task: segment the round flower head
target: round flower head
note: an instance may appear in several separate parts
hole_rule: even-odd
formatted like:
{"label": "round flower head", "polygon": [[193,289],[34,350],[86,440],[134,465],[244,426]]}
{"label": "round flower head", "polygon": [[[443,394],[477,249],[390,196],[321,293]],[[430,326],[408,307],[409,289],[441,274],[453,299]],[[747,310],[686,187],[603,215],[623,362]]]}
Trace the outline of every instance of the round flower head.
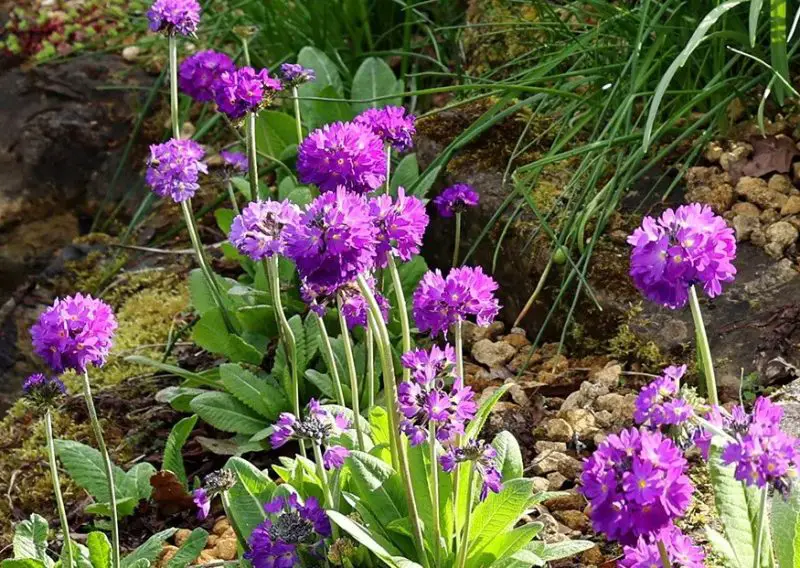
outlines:
{"label": "round flower head", "polygon": [[357,276],[372,268],[375,256],[376,231],[369,213],[369,205],[363,197],[340,188],[335,191],[324,193],[315,199],[301,216],[300,222],[287,226],[284,232],[285,254],[294,261],[301,276],[310,287],[337,288],[355,280]]}
{"label": "round flower head", "polygon": [[393,200],[390,195],[384,194],[372,198],[370,202],[370,210],[377,229],[376,265],[381,268],[385,267],[388,262],[388,255],[393,255],[404,261],[409,261],[414,255],[419,253],[423,238],[429,219],[422,201],[413,196],[406,196],[403,188],[399,187],[397,200]]}
{"label": "round flower head", "polygon": [[693,408],[689,403],[679,397],[679,382],[686,370],[686,364],[679,367],[671,366],[664,369],[662,376],[652,382],[641,390],[635,402],[636,409],[634,416],[637,423],[657,427],[664,425],[679,425],[684,423],[693,415]]}
{"label": "round flower head", "polygon": [[57,378],[46,376],[40,373],[29,376],[23,384],[23,393],[26,399],[27,399],[36,406],[46,407],[52,406],[55,400],[66,393],[66,388],[63,382]]}
{"label": "round flower head", "polygon": [[494,294],[498,287],[494,279],[484,273],[481,267],[453,268],[445,279],[439,270],[426,272],[413,296],[413,312],[416,324],[420,331],[429,331],[434,335],[445,334],[452,324],[464,320],[469,316],[475,316],[477,324],[481,326],[488,326],[498,314],[500,306]]}
{"label": "round flower head", "polygon": [[408,151],[413,145],[413,138],[416,133],[415,125],[416,117],[412,114],[408,113],[404,107],[396,106],[387,106],[382,108],[370,108],[355,117],[354,122],[368,128],[381,138],[384,143],[391,146],[399,152]]}
{"label": "round flower head", "polygon": [[248,159],[246,155],[240,152],[228,151],[224,150],[220,152],[220,157],[222,158],[224,166],[229,175],[243,175],[247,173],[249,169]]}
{"label": "round flower head", "polygon": [[241,213],[235,217],[231,226],[230,240],[240,253],[256,261],[264,259],[283,252],[282,233],[285,227],[300,222],[300,209],[289,201],[274,201],[268,200],[252,202],[243,209]]}
{"label": "round flower head", "polygon": [[448,218],[469,208],[477,205],[479,201],[479,196],[472,186],[465,184],[456,184],[447,188],[438,196],[433,200],[436,206],[440,216]]}
{"label": "round flower head", "polygon": [[462,447],[451,446],[439,459],[442,469],[446,472],[451,472],[455,470],[457,464],[466,461],[471,461],[482,482],[480,494],[480,501],[485,501],[489,491],[499,493],[502,489],[502,477],[497,468],[496,460],[497,454],[496,450],[482,440],[469,439]]}
{"label": "round flower head", "polygon": [[202,487],[194,490],[192,494],[194,503],[197,508],[197,515],[198,519],[203,520],[210,514],[211,502],[214,497],[230,489],[235,485],[237,481],[235,473],[231,470],[227,469],[222,469],[210,473],[204,478]]}
{"label": "round flower head", "polygon": [[733,230],[727,226],[725,220],[714,214],[710,207],[694,203],[665,211],[658,220],[648,216],[644,218],[641,226],[627,239],[632,248],[630,274],[636,286],[650,300],[673,309],[682,307],[687,303],[689,286],[700,285],[708,296],[713,298],[722,292],[722,282],[731,282],[737,272],[732,263],[736,253],[736,243]]}
{"label": "round flower head", "polygon": [[201,161],[204,155],[204,151],[198,143],[192,140],[171,139],[164,143],[149,146],[151,153],[146,174],[146,181],[153,191],[161,197],[168,197],[178,203],[192,198],[199,188],[199,175],[207,173],[207,166]]}
{"label": "round flower head", "polygon": [[206,50],[197,53],[187,58],[180,64],[178,83],[181,90],[198,102],[211,102],[214,97],[214,84],[223,72],[230,72],[236,69],[232,59],[226,54],[211,50]]}
{"label": "round flower head", "polygon": [[663,564],[661,560],[658,543],[663,543],[670,561],[669,565],[684,568],[704,568],[705,555],[701,547],[695,545],[691,538],[684,534],[675,525],[670,525],[654,533],[640,536],[634,546],[625,546],[623,550],[624,556],[617,565],[621,568],[662,568]]}
{"label": "round flower head", "polygon": [[687,462],[674,442],[657,431],[630,428],[608,436],[585,462],[581,476],[582,492],[591,505],[591,517],[594,528],[597,532],[605,532],[609,540],[617,540],[624,544],[633,544],[639,536],[659,530],[670,525],[673,520],[685,513],[690,503],[693,487],[685,471]]}
{"label": "round flower head", "polygon": [[[310,284],[304,281],[301,285],[301,297],[318,316],[324,316],[329,306],[337,306],[337,294],[342,296],[342,311],[349,329],[359,326],[367,326],[368,310],[367,302],[356,283],[351,282],[338,287],[323,287]],[[367,275],[366,279],[381,310],[385,322],[388,322],[389,304],[386,298],[375,290],[375,278]]]}
{"label": "round flower head", "polygon": [[249,112],[254,112],[270,102],[276,92],[282,90],[282,85],[279,80],[270,76],[267,69],[256,70],[251,67],[242,67],[237,69],[221,73],[218,80],[214,82],[214,99],[220,111],[224,113],[233,120],[241,119]]}
{"label": "round flower head", "polygon": [[369,193],[382,185],[386,178],[386,163],[381,139],[366,127],[349,122],[336,122],[311,132],[298,148],[297,169],[300,181],[317,185],[322,192],[336,191],[340,186],[348,190],[360,193]]}
{"label": "round flower head", "polygon": [[290,413],[282,413],[274,426],[270,441],[273,448],[278,448],[293,439],[306,440],[321,446],[326,445],[324,464],[327,469],[338,468],[342,466],[345,458],[349,456],[349,450],[342,446],[330,443],[351,426],[348,420],[343,414],[334,414],[321,406],[317,400],[311,398],[306,411],[306,417],[302,420]]}
{"label": "round flower head", "polygon": [[76,294],[55,301],[53,305],[42,313],[38,320],[30,329],[34,351],[39,356],[43,358],[56,373],[71,369],[82,373],[91,365],[101,367],[104,363],[111,347],[114,333],[118,326],[112,310],[106,303],[87,295]]}
{"label": "round flower head", "polygon": [[290,87],[295,87],[308,82],[313,82],[316,78],[315,73],[313,69],[306,68],[298,64],[285,63],[280,66],[281,79],[283,80],[284,84]]}
{"label": "round flower head", "polygon": [[150,30],[156,32],[164,32],[169,35],[179,34],[184,35],[190,35],[194,34],[199,23],[201,8],[199,3],[195,0],[155,0],[147,13]]}

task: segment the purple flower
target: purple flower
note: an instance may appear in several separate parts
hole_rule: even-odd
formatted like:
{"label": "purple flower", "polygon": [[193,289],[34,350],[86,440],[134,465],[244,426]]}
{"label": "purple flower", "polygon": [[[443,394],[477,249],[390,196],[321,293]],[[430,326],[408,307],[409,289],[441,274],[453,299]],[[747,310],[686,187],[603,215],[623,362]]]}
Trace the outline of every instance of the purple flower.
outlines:
{"label": "purple flower", "polygon": [[220,151],[220,155],[226,168],[231,175],[243,175],[247,173],[249,169],[248,157],[244,154],[240,152],[226,151]]}
{"label": "purple flower", "polygon": [[255,261],[262,260],[283,252],[282,234],[286,226],[295,224],[300,221],[300,211],[298,207],[287,200],[281,201],[253,201],[243,209],[241,213],[235,217],[231,226],[230,239],[239,252]]}
{"label": "purple flower", "polygon": [[416,117],[408,112],[404,107],[396,106],[387,106],[382,108],[369,108],[357,116],[353,122],[368,128],[382,139],[385,144],[390,145],[399,152],[408,151],[413,145],[413,138],[416,133],[415,125]]}
{"label": "purple flower", "polygon": [[211,500],[205,489],[199,488],[193,491],[193,501],[197,508],[197,517],[199,520],[203,520],[207,518],[210,512],[211,504]]}
{"label": "purple flower", "polygon": [[413,296],[413,312],[416,324],[420,331],[430,331],[432,335],[445,334],[450,327],[458,321],[462,321],[471,315],[475,316],[478,326],[486,326],[497,316],[500,306],[494,294],[498,287],[494,279],[484,273],[481,267],[463,267],[452,269],[445,280],[439,270],[426,272]]}
{"label": "purple flower", "polygon": [[279,497],[263,506],[269,517],[254,529],[248,541],[250,550],[243,556],[251,562],[254,568],[290,568],[300,565],[300,558],[297,551],[301,549],[318,558],[322,556],[324,540],[332,534],[330,522],[325,512],[314,497],[307,498],[304,504],[300,504],[298,497],[294,493],[286,497]]}
{"label": "purple flower", "polygon": [[497,454],[496,450],[482,440],[469,439],[462,447],[451,446],[439,459],[440,464],[445,472],[451,472],[455,470],[457,464],[462,462],[471,461],[475,470],[482,482],[479,500],[483,501],[487,498],[489,490],[498,494],[502,489],[502,477],[497,468],[496,460]]}
{"label": "purple flower", "polygon": [[184,60],[179,67],[179,76],[178,83],[181,90],[198,102],[211,102],[214,97],[213,85],[223,72],[230,72],[235,70],[235,65],[233,61],[227,54],[211,50],[206,50],[197,53]]}
{"label": "purple flower", "polygon": [[314,81],[316,78],[315,73],[313,69],[306,68],[299,64],[285,63],[280,66],[281,78],[286,86],[295,87],[305,83]]}
{"label": "purple flower", "polygon": [[40,373],[29,376],[25,381],[22,388],[24,396],[36,406],[49,406],[53,404],[55,400],[66,393],[66,388],[63,382],[58,378],[46,376]]}
{"label": "purple flower", "polygon": [[650,568],[655,567],[659,568],[663,567],[658,546],[659,542],[663,543],[670,561],[670,566],[676,566],[682,568],[703,568],[705,556],[702,548],[694,544],[690,537],[684,534],[675,525],[670,525],[654,533],[640,536],[634,546],[625,546],[623,550],[624,556],[619,562],[620,568]]}
{"label": "purple flower", "polygon": [[591,518],[596,532],[605,532],[608,538],[626,544],[633,544],[639,536],[659,530],[670,525],[672,520],[684,514],[691,500],[693,487],[685,471],[687,463],[681,452],[671,440],[665,437],[658,431],[631,428],[623,430],[619,435],[611,434],[585,462],[581,479],[582,487],[581,491],[591,504]]}
{"label": "purple flower", "polygon": [[285,444],[291,439],[306,440],[321,446],[328,446],[323,459],[323,465],[328,469],[341,467],[349,453],[347,449],[335,444],[329,443],[350,427],[349,421],[343,414],[334,414],[325,408],[315,399],[311,399],[306,410],[306,415],[304,419],[300,420],[291,413],[282,413],[274,426],[270,441],[273,448],[277,448]]}
{"label": "purple flower", "polygon": [[406,196],[403,188],[399,187],[397,200],[393,200],[390,195],[384,194],[370,199],[370,207],[372,216],[377,229],[377,256],[376,265],[381,268],[385,267],[388,262],[388,255],[393,255],[404,261],[410,261],[412,256],[418,254],[429,219],[422,201],[413,196]]}
{"label": "purple flower", "polygon": [[447,188],[438,196],[433,200],[441,217],[450,218],[456,213],[462,212],[467,208],[476,206],[479,201],[479,196],[472,186],[467,184],[456,184]]}
{"label": "purple flower", "polygon": [[340,188],[335,191],[324,193],[314,200],[303,214],[299,223],[287,226],[284,232],[285,254],[294,261],[301,276],[309,286],[337,288],[354,280],[361,274],[372,268],[375,256],[376,231],[369,213],[369,205],[364,197]]}
{"label": "purple flower", "polygon": [[[338,287],[317,286],[304,281],[301,284],[301,297],[318,316],[324,316],[329,306],[337,306],[336,295],[342,295],[342,311],[349,329],[359,326],[366,327],[368,317],[368,307],[366,299],[362,296],[360,289],[353,281]],[[384,321],[388,323],[389,303],[384,296],[375,290],[375,278],[368,274],[365,278],[381,310]]]}
{"label": "purple flower", "polygon": [[218,80],[214,84],[214,99],[220,111],[224,113],[233,120],[241,119],[249,112],[256,112],[263,106],[269,103],[278,91],[283,89],[281,82],[277,79],[270,76],[267,69],[256,70],[247,66],[221,73]]}
{"label": "purple flower", "polygon": [[673,309],[683,307],[688,302],[688,288],[693,285],[701,285],[708,296],[713,298],[722,292],[722,283],[732,281],[736,273],[733,263],[736,252],[736,243],[733,231],[722,218],[714,214],[710,207],[694,203],[682,206],[675,210],[667,209],[658,220],[648,216],[644,218],[641,226],[627,240],[632,247],[630,274],[635,284],[648,299]]}
{"label": "purple flower", "polygon": [[634,417],[637,423],[644,424],[656,428],[663,425],[679,425],[685,423],[693,414],[692,406],[686,401],[679,397],[679,382],[686,370],[686,364],[679,367],[671,366],[666,368],[661,376],[642,389],[636,399]]}
{"label": "purple flower", "polygon": [[171,139],[164,143],[150,146],[151,155],[148,161],[148,168],[146,174],[146,181],[153,191],[161,197],[168,197],[178,203],[192,198],[199,188],[199,175],[207,173],[207,166],[201,161],[204,155],[204,150],[198,143],[192,140]]}
{"label": "purple flower", "polygon": [[147,13],[150,30],[156,32],[162,31],[169,35],[177,34],[186,35],[192,35],[196,31],[200,18],[201,7],[196,0],[155,0]]}
{"label": "purple flower", "polygon": [[338,191],[340,187],[359,193],[369,193],[382,185],[386,178],[386,162],[380,138],[367,128],[350,122],[336,122],[311,132],[298,148],[297,169],[300,181],[317,185],[322,192]]}
{"label": "purple flower", "polygon": [[344,464],[344,460],[350,455],[350,450],[340,445],[334,445],[327,448],[323,455],[323,466],[328,470],[341,468]]}
{"label": "purple flower", "polygon": [[112,310],[107,304],[88,295],[84,296],[79,293],[74,296],[68,296],[62,299],[56,299],[53,305],[43,312],[36,323],[30,328],[34,352],[45,360],[56,373],[70,369],[83,373],[89,365],[102,367],[112,345],[112,338],[117,327],[117,323]]}

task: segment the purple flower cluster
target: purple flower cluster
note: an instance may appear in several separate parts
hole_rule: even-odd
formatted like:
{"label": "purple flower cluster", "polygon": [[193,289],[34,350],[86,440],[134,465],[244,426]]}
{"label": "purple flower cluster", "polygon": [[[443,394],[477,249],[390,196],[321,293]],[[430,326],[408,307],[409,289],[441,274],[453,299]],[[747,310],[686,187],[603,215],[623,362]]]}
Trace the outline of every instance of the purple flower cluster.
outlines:
{"label": "purple flower cluster", "polygon": [[220,156],[226,169],[230,175],[243,175],[247,173],[249,169],[248,158],[246,155],[240,152],[228,151],[224,150],[220,152]]}
{"label": "purple flower cluster", "polygon": [[192,140],[171,139],[164,143],[151,145],[146,176],[146,181],[155,193],[161,197],[168,197],[178,203],[192,198],[199,188],[199,175],[208,171],[206,164],[201,161],[205,153],[201,145]]}
{"label": "purple flower cluster", "polygon": [[170,35],[176,34],[191,35],[195,32],[199,23],[201,8],[199,3],[195,0],[155,0],[147,13],[150,30],[156,32],[164,32]]}
{"label": "purple flower cluster", "polygon": [[364,197],[347,191],[340,187],[335,191],[324,193],[317,198],[301,216],[300,222],[286,226],[284,233],[285,254],[294,261],[302,279],[310,286],[326,288],[337,288],[352,281],[373,266],[375,254],[376,229],[372,221],[368,202]]}
{"label": "purple flower cluster", "polygon": [[414,255],[419,253],[423,237],[429,221],[423,202],[414,196],[406,196],[404,189],[400,186],[397,199],[393,200],[390,195],[385,194],[372,198],[370,202],[370,207],[374,222],[377,228],[377,235],[376,250],[377,254],[376,265],[381,268],[387,266],[389,254],[395,256],[404,261],[409,261]]}
{"label": "purple flower cluster", "polygon": [[722,454],[722,461],[730,465],[735,464],[735,478],[747,484],[762,487],[771,484],[785,496],[789,494],[792,480],[795,476],[800,455],[800,440],[790,436],[781,430],[780,425],[783,414],[783,409],[766,398],[760,397],[755,402],[752,413],[747,414],[742,406],[738,406],[733,409],[728,425],[736,441],[726,445]]}
{"label": "purple flower cluster", "polygon": [[685,513],[690,503],[693,487],[685,471],[687,462],[674,442],[657,431],[631,428],[624,430],[618,435],[611,434],[585,462],[581,478],[583,493],[591,505],[591,518],[596,532],[605,532],[609,539],[617,540],[624,544],[633,544],[639,536],[652,533],[670,525],[674,519]]}
{"label": "purple flower cluster", "polygon": [[206,476],[203,481],[203,486],[196,489],[192,492],[193,501],[197,509],[197,518],[201,520],[207,518],[210,512],[212,499],[216,496],[232,488],[237,482],[237,478],[234,472],[228,469],[222,469],[211,473]]}
{"label": "purple flower cluster", "polygon": [[497,468],[496,460],[497,454],[496,450],[482,440],[469,439],[462,447],[450,446],[444,454],[439,458],[440,464],[445,472],[453,472],[456,468],[457,464],[462,462],[471,461],[482,482],[480,494],[480,502],[487,498],[489,490],[498,494],[502,489],[502,477]]}
{"label": "purple flower cluster", "polygon": [[736,252],[736,242],[732,228],[728,228],[724,219],[714,214],[708,206],[694,203],[665,211],[658,220],[648,216],[644,218],[642,224],[627,240],[632,247],[630,274],[635,284],[648,299],[673,309],[682,307],[687,303],[689,286],[701,285],[709,298],[721,294],[722,283],[732,281],[736,273],[733,263]]}
{"label": "purple flower cluster", "polygon": [[659,427],[663,425],[679,425],[684,423],[693,415],[693,408],[687,401],[679,397],[679,383],[686,370],[686,364],[679,367],[671,366],[664,369],[662,376],[652,382],[641,390],[635,402],[635,411],[634,418],[637,423],[655,427]]}
{"label": "purple flower cluster", "polygon": [[382,185],[386,178],[386,163],[380,138],[366,127],[350,122],[336,122],[325,126],[310,133],[298,148],[297,171],[301,182],[317,185],[322,192],[336,191],[340,187],[359,193],[369,193]]}
{"label": "purple flower cluster", "polygon": [[113,335],[118,326],[112,310],[108,305],[100,300],[79,294],[55,300],[53,305],[43,312],[36,323],[30,329],[34,351],[38,356],[42,357],[55,372],[60,372],[70,369],[79,372],[84,372],[90,364],[99,367],[104,364],[112,344]]}
{"label": "purple flower cluster", "polygon": [[243,556],[251,562],[254,568],[290,568],[301,565],[298,552],[301,548],[315,556],[321,557],[325,539],[331,536],[332,532],[330,522],[325,512],[314,497],[308,497],[302,505],[296,494],[292,493],[287,497],[277,497],[263,507],[269,517],[254,529],[248,541],[249,551]]}
{"label": "purple flower cluster", "polygon": [[[342,311],[349,329],[359,326],[366,327],[368,317],[368,305],[359,288],[353,281],[338,287],[322,287],[313,285],[306,282],[301,282],[301,296],[304,302],[309,305],[310,309],[320,316],[324,316],[329,305],[336,306],[336,294],[342,295]],[[375,278],[369,275],[366,279],[381,310],[384,321],[388,321],[389,303],[386,298],[375,290]]]}
{"label": "purple flower cluster", "polygon": [[620,568],[661,568],[663,565],[658,547],[659,542],[663,543],[670,561],[669,565],[684,568],[703,568],[705,556],[703,549],[694,544],[690,537],[684,534],[675,525],[670,525],[652,534],[640,536],[634,546],[625,546],[623,550],[624,556],[619,562]]}
{"label": "purple flower cluster", "polygon": [[413,138],[416,133],[415,122],[417,118],[403,107],[397,106],[387,106],[382,108],[369,108],[357,116],[353,122],[369,129],[381,138],[384,144],[390,145],[399,152],[408,151],[413,145]]}
{"label": "purple flower cluster", "polygon": [[275,201],[269,200],[252,202],[243,209],[241,213],[234,218],[230,232],[229,239],[239,252],[255,261],[262,260],[283,252],[283,245],[282,234],[286,226],[297,224],[300,220],[300,211],[298,207],[288,201]]}
{"label": "purple flower cluster", "polygon": [[316,78],[315,73],[313,69],[306,68],[299,64],[285,63],[280,66],[280,72],[281,78],[284,84],[290,87],[295,87],[305,83],[314,81]]}
{"label": "purple flower cluster", "polygon": [[195,489],[192,493],[193,502],[197,508],[197,519],[204,520],[210,513],[211,503],[211,499],[206,490],[202,488]]}
{"label": "purple flower cluster", "polygon": [[236,67],[233,60],[226,54],[212,50],[207,50],[196,53],[184,60],[179,67],[179,76],[178,83],[181,90],[198,102],[209,102],[214,99],[214,84],[222,73],[234,71]]}
{"label": "purple flower cluster", "polygon": [[23,393],[26,398],[35,405],[40,406],[47,406],[52,405],[55,400],[66,393],[66,388],[63,382],[57,378],[46,376],[40,373],[28,376],[23,385]]}
{"label": "purple flower cluster", "polygon": [[500,306],[493,293],[499,288],[494,279],[484,273],[481,267],[453,268],[445,279],[440,270],[426,272],[413,296],[413,312],[416,324],[420,331],[429,331],[434,335],[445,334],[452,324],[465,319],[470,315],[475,316],[478,326],[486,326],[497,316]]}
{"label": "purple flower cluster", "polygon": [[418,349],[404,354],[401,359],[403,366],[411,370],[411,380],[398,384],[398,407],[404,418],[400,425],[401,431],[407,435],[412,446],[416,446],[427,440],[430,427],[435,428],[437,440],[444,443],[453,441],[457,435],[463,434],[465,423],[474,418],[477,408],[471,387],[465,386],[462,378],[455,375],[455,355],[452,347],[446,345],[444,349],[434,346],[428,351]]}
{"label": "purple flower cluster", "polygon": [[441,217],[450,218],[456,213],[462,212],[467,208],[476,206],[479,201],[479,196],[472,186],[467,184],[456,184],[447,188],[438,196],[433,200]]}
{"label": "purple flower cluster", "polygon": [[284,89],[279,79],[270,76],[267,69],[256,70],[247,66],[221,73],[214,83],[214,99],[220,111],[224,113],[232,120],[239,120],[249,112],[255,112],[274,97],[276,92]]}
{"label": "purple flower cluster", "polygon": [[274,426],[274,430],[270,439],[272,447],[277,448],[285,444],[292,439],[307,440],[314,444],[327,447],[323,455],[323,464],[326,469],[339,469],[344,463],[345,458],[349,456],[349,450],[341,445],[331,444],[332,439],[340,435],[351,426],[349,420],[342,414],[334,414],[323,408],[317,400],[311,399],[308,405],[305,418],[301,419],[290,413],[282,413]]}

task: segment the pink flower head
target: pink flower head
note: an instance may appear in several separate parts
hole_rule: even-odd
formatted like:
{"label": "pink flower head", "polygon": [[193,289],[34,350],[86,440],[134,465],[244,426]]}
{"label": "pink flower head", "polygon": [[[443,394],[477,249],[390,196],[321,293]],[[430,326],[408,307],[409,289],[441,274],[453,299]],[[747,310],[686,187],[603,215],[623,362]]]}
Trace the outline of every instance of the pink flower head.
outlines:
{"label": "pink flower head", "polygon": [[212,50],[207,50],[196,53],[184,60],[179,67],[179,86],[182,91],[197,101],[202,102],[211,102],[214,97],[214,85],[222,73],[234,71],[235,67],[233,60],[226,54]]}
{"label": "pink flower head", "polygon": [[413,145],[413,138],[416,133],[415,125],[416,117],[408,112],[404,107],[396,106],[386,106],[381,108],[370,108],[364,111],[355,118],[353,122],[368,128],[381,138],[384,143],[391,146],[399,152],[408,151]]}
{"label": "pink flower head", "polygon": [[393,200],[390,195],[384,194],[370,199],[370,210],[377,229],[377,254],[376,265],[381,268],[387,266],[389,254],[407,262],[415,255],[419,253],[423,237],[429,221],[424,205],[421,200],[413,196],[406,196],[404,189],[400,186],[397,199]]}

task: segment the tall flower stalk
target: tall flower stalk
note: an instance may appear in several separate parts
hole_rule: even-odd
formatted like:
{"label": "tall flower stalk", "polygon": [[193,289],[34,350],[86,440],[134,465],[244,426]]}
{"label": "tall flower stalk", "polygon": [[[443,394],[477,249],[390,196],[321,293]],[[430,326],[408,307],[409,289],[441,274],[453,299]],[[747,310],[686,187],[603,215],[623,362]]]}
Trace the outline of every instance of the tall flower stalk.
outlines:
{"label": "tall flower stalk", "polygon": [[360,401],[360,394],[358,386],[358,379],[352,345],[347,323],[343,309],[344,303],[341,294],[337,294],[337,310],[344,348],[345,356],[350,382],[351,398],[352,408],[354,415],[354,427],[356,432],[358,448],[362,451],[366,451],[366,448],[361,424]]}
{"label": "tall flower stalk", "polygon": [[48,408],[45,414],[44,419],[49,464],[58,513],[62,530],[64,541],[64,546],[62,558],[62,565],[66,568],[71,568],[73,564],[72,551],[68,518],[66,512],[61,489],[55,451],[52,420],[52,411]]}
{"label": "tall flower stalk", "polygon": [[258,168],[257,157],[256,132],[257,112],[247,112],[245,129],[246,137],[246,145],[248,160],[249,183],[251,196],[253,200],[265,197],[260,194],[258,179]]}
{"label": "tall flower stalk", "polygon": [[441,524],[439,506],[440,501],[439,494],[439,465],[437,457],[437,449],[436,426],[432,423],[429,429],[429,435],[428,444],[429,444],[431,476],[432,481],[431,486],[432,511],[433,517],[434,545],[434,565],[439,567],[441,560],[441,550],[442,546],[441,531]]}
{"label": "tall flower stalk", "polygon": [[479,197],[475,190],[469,184],[456,184],[445,189],[434,201],[440,216],[447,218],[455,216],[455,227],[454,244],[452,262],[452,267],[456,267],[459,262],[462,222],[462,213],[468,208],[476,206],[479,201]]}
{"label": "tall flower stalk", "polygon": [[314,313],[314,318],[316,319],[322,341],[321,351],[333,383],[335,396],[338,404],[345,407],[345,400],[342,386],[335,357],[326,326],[322,317]]}
{"label": "tall flower stalk", "polygon": [[695,285],[689,286],[689,303],[696,333],[696,346],[702,367],[702,371],[705,377],[706,395],[709,403],[715,406],[719,404],[718,393],[716,382],[714,366],[709,343],[696,289]]}
{"label": "tall flower stalk", "polygon": [[[468,479],[465,519],[462,532],[460,534],[458,548],[458,553],[456,565],[457,568],[464,568],[466,562],[471,528],[472,512],[472,504],[474,500],[475,472],[475,468],[470,468]],[[456,470],[456,479],[458,476],[458,470]]]}

